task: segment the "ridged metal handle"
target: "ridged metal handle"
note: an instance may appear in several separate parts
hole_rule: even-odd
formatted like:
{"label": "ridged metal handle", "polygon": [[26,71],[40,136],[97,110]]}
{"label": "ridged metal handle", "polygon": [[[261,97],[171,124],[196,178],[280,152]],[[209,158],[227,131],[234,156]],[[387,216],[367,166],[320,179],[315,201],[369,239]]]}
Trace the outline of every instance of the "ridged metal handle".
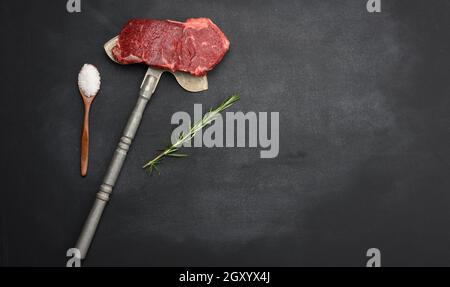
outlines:
{"label": "ridged metal handle", "polygon": [[159,77],[147,74],[141,86],[140,95],[133,111],[128,121],[105,176],[102,184],[98,192],[93,206],[84,225],[81,233],[75,247],[81,252],[81,260],[85,258],[90,245],[93,238],[105,206],[109,199],[122,167],[129,149],[140,123],[145,108],[159,81]]}

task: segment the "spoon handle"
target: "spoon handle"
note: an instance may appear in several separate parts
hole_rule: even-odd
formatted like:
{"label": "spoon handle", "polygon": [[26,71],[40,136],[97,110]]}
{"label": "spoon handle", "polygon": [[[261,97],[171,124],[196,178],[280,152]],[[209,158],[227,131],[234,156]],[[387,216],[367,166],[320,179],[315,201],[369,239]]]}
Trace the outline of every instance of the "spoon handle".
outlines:
{"label": "spoon handle", "polygon": [[86,103],[85,106],[84,114],[83,127],[81,145],[81,176],[86,176],[87,174],[89,155],[89,121],[90,103]]}
{"label": "spoon handle", "polygon": [[81,259],[84,259],[90,246],[91,242],[93,238],[104,209],[108,201],[120,172],[133,139],[138,128],[144,111],[147,104],[156,87],[159,80],[160,74],[156,76],[147,74],[141,86],[140,95],[133,111],[129,119],[105,176],[99,191],[97,192],[94,204],[87,218],[75,248],[79,250],[80,252]]}

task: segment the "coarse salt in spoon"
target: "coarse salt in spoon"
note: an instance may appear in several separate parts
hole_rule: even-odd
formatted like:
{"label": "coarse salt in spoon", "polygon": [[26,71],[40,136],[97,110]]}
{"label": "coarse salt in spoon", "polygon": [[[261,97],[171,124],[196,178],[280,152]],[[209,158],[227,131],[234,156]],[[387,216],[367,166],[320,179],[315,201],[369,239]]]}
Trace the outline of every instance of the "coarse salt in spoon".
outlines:
{"label": "coarse salt in spoon", "polygon": [[98,93],[100,89],[101,80],[99,72],[95,66],[90,64],[84,64],[80,71],[78,75],[78,84],[80,93],[83,100],[84,106],[84,113],[83,128],[81,146],[81,176],[86,176],[87,172],[88,165],[89,149],[89,115],[91,104]]}

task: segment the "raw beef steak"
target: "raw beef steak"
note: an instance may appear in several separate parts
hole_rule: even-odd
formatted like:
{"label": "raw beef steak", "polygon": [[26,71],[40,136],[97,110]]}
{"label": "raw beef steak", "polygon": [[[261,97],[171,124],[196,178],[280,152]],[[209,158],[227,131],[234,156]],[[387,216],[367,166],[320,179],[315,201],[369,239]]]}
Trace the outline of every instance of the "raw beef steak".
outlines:
{"label": "raw beef steak", "polygon": [[113,50],[113,53],[117,61],[124,64],[137,63],[144,63],[148,65],[170,70],[174,72],[179,71],[188,72],[193,75],[198,76],[203,76],[221,61],[225,54],[229,49],[230,42],[222,31],[208,18],[197,18],[193,19],[188,19],[185,23],[168,20],[136,19],[130,20],[121,31],[118,41]]}

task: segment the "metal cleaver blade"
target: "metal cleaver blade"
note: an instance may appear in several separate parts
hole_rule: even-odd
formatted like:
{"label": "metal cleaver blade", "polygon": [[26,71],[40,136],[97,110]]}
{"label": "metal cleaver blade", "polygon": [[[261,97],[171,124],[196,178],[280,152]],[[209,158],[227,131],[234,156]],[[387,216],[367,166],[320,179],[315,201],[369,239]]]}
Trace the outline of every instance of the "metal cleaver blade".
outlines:
{"label": "metal cleaver blade", "polygon": [[[190,92],[198,92],[203,91],[208,89],[208,81],[206,75],[200,77],[194,76],[188,73],[182,72],[172,72],[168,70],[160,70],[163,72],[168,72],[174,75],[174,76],[181,87]],[[115,47],[118,40],[118,35],[105,43],[104,48],[109,58],[116,63],[121,64],[115,58],[111,50]],[[159,69],[151,67],[152,69],[159,70]]]}

